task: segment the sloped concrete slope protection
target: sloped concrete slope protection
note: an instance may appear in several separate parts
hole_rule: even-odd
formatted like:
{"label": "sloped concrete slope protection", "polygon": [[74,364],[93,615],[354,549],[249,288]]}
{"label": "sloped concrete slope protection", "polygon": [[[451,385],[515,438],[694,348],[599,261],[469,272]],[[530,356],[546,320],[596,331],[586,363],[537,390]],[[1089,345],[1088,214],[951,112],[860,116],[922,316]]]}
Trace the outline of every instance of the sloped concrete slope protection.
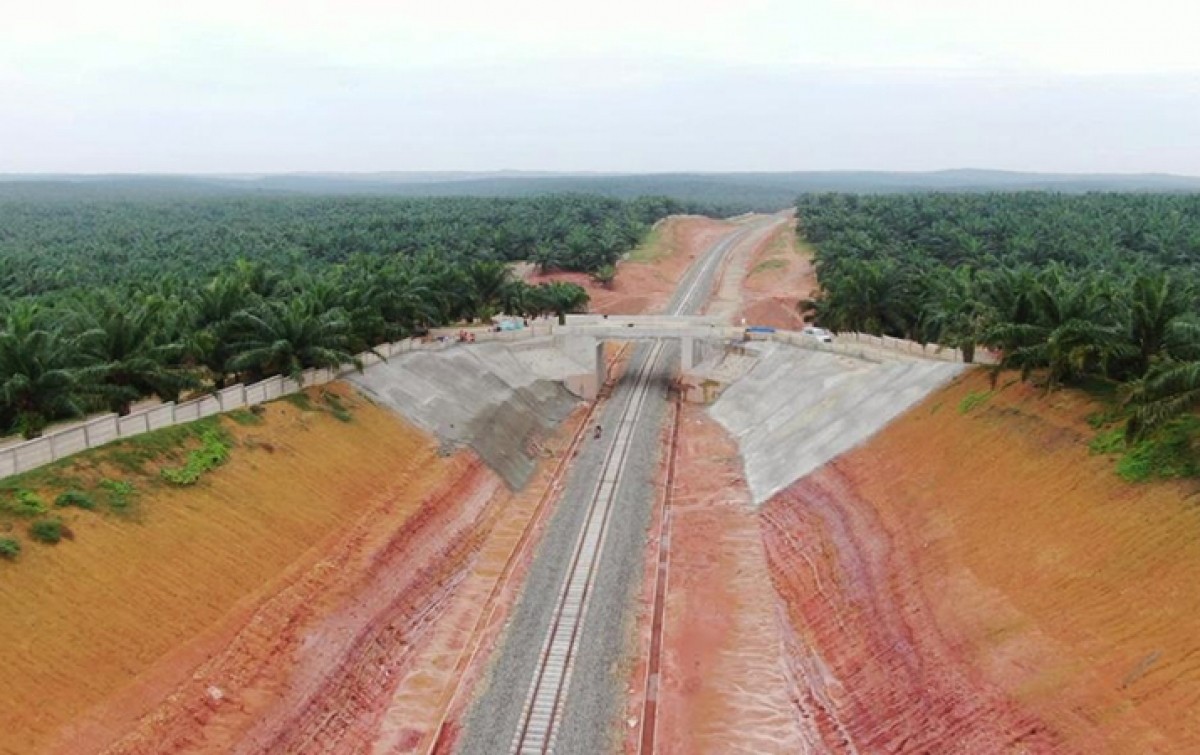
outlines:
{"label": "sloped concrete slope protection", "polygon": [[755,504],[760,504],[779,490],[864,441],[913,404],[963,370],[960,365],[912,360],[876,363],[838,355],[771,344],[756,344],[760,359],[747,373],[733,383],[711,407],[711,413],[738,442]]}
{"label": "sloped concrete slope protection", "polygon": [[572,411],[578,400],[560,383],[547,377],[557,370],[582,370],[551,347],[515,349],[499,344],[481,344],[435,352],[416,352],[400,356],[350,378],[362,391],[433,434],[450,446],[469,446],[514,489],[523,489],[536,465],[536,445]]}

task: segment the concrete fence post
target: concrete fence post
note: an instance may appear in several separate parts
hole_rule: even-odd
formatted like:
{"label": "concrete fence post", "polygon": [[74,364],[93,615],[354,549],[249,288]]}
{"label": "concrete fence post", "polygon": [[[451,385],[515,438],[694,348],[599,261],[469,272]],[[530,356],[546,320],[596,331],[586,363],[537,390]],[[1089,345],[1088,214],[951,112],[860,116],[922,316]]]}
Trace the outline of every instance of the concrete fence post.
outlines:
{"label": "concrete fence post", "polygon": [[0,450],[0,478],[11,476],[16,473],[15,455],[12,449],[6,449]]}

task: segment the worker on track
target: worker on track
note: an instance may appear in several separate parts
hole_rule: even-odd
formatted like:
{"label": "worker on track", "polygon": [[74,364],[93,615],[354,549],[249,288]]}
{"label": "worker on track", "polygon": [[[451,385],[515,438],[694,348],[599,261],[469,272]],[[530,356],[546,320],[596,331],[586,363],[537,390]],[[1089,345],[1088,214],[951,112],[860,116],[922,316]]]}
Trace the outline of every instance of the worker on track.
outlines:
{"label": "worker on track", "polygon": [[600,424],[596,424],[594,431],[594,439],[599,440],[602,435],[602,428]]}

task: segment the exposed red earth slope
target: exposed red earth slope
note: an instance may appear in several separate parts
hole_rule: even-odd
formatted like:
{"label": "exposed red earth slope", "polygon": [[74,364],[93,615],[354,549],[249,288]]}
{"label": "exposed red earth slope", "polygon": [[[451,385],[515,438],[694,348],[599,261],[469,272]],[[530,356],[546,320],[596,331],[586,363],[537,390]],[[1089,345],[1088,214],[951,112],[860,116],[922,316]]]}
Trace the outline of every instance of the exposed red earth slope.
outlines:
{"label": "exposed red earth slope", "polygon": [[989,390],[987,377],[977,371],[930,397],[863,446],[787,488],[763,507],[760,524],[785,623],[789,664],[799,683],[801,713],[831,752],[1180,752],[1200,752],[1200,512],[1194,504],[1197,486],[1183,483],[1126,484],[1113,475],[1108,459],[1088,455],[1087,400],[1069,393],[1045,394],[1025,384],[1010,385],[973,410],[959,411],[967,393]]}
{"label": "exposed red earth slope", "polygon": [[[137,521],[79,511],[66,514],[76,538],[53,547],[30,546],[17,563],[0,565],[0,667],[5,668],[5,684],[0,685],[0,752],[29,753],[47,745],[66,723],[76,724],[65,751],[87,751],[111,737],[192,672],[198,663],[228,643],[260,607],[278,605],[273,596],[352,558],[343,536],[381,516],[374,531],[388,534],[411,514],[422,497],[474,463],[464,458],[440,459],[432,442],[374,406],[348,399],[354,405],[352,423],[339,422],[328,413],[303,411],[287,401],[267,405],[264,425],[244,426],[224,421],[239,443],[228,462],[190,488],[146,491]],[[90,708],[118,697],[124,702],[96,717],[83,716]],[[110,468],[104,475],[119,478],[121,471]],[[275,631],[279,626],[267,622],[257,626]]]}
{"label": "exposed red earth slope", "polygon": [[[487,599],[525,535],[527,526],[545,511],[541,493],[550,484],[584,417],[581,409],[542,447],[543,461],[534,480],[520,494],[512,495],[472,453],[460,452],[445,462],[452,470],[422,495],[406,485],[398,495],[381,498],[370,514],[346,532],[297,589],[276,593],[268,607],[240,628],[234,641],[207,659],[190,682],[163,703],[111,752],[290,752],[335,753],[364,751],[376,747],[393,752],[414,752],[439,725],[445,702],[443,693],[457,678],[459,662],[484,615],[500,623],[505,613],[485,614]],[[232,691],[219,706],[205,700],[202,688],[212,679],[225,679]]]}
{"label": "exposed red earth slope", "polygon": [[718,239],[736,228],[733,223],[697,216],[673,216],[663,220],[644,246],[633,253],[630,259],[618,264],[616,277],[610,288],[597,284],[589,275],[581,273],[554,273],[529,275],[528,281],[535,284],[555,280],[577,283],[587,290],[591,298],[589,311],[607,314],[651,314],[663,311],[678,282],[692,262]]}
{"label": "exposed red earth slope", "polygon": [[798,302],[815,294],[818,286],[810,248],[797,239],[794,221],[781,227],[767,242],[757,248],[741,281],[741,301],[737,316],[737,322],[744,318],[748,324],[770,326],[783,329],[796,330],[804,326],[803,319],[796,308]]}

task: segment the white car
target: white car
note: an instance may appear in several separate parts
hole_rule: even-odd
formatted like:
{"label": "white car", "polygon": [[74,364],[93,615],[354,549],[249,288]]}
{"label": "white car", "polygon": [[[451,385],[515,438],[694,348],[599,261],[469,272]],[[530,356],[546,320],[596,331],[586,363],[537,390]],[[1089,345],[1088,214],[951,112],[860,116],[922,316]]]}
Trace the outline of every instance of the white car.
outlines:
{"label": "white car", "polygon": [[804,335],[823,343],[832,343],[833,339],[832,334],[824,328],[813,326],[805,326],[802,331]]}

